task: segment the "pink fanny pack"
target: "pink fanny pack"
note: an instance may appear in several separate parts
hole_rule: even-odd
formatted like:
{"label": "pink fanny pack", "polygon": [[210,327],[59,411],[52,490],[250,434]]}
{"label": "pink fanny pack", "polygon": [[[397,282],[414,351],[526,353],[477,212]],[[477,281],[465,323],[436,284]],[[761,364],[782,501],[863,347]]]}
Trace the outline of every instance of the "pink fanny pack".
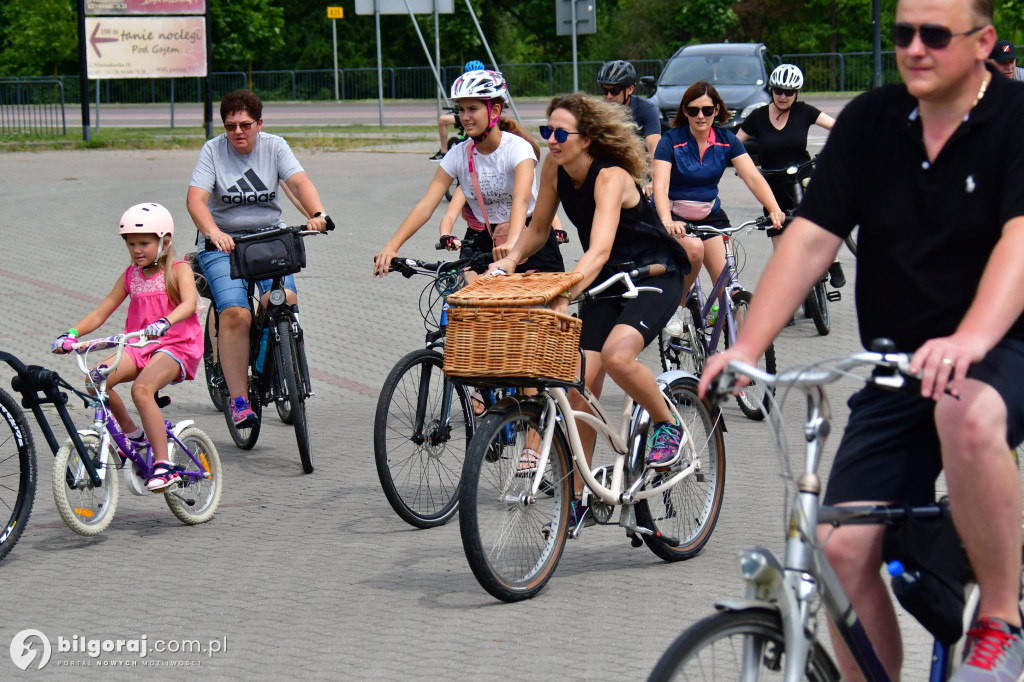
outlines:
{"label": "pink fanny pack", "polygon": [[706,202],[702,201],[676,200],[672,202],[671,212],[675,215],[689,221],[697,220],[701,220],[709,216],[715,204],[715,201]]}

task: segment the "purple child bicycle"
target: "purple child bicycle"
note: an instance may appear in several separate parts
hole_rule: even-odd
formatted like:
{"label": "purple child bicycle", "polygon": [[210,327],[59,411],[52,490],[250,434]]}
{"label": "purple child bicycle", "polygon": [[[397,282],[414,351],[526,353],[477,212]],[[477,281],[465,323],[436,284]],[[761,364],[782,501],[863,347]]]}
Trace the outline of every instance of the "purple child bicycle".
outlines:
{"label": "purple child bicycle", "polygon": [[[154,468],[151,447],[140,452],[127,437],[110,412],[106,389],[107,377],[120,363],[125,345],[140,347],[153,343],[140,332],[130,332],[109,337],[80,342],[72,346],[80,369],[88,378],[88,386],[95,390],[95,396],[74,388],[62,380],[62,387],[75,393],[94,409],[94,420],[91,428],[78,430],[78,438],[69,439],[57,452],[53,470],[53,495],[59,514],[69,528],[80,535],[93,536],[103,532],[112,522],[118,499],[118,478],[122,477],[129,491],[138,496],[154,495],[145,485]],[[209,437],[188,419],[174,425],[165,420],[168,443],[168,453],[181,478],[181,483],[160,491],[172,513],[185,524],[192,525],[207,522],[216,511],[222,491],[222,470],[217,450]],[[111,366],[90,370],[88,360],[90,351],[117,349]],[[161,397],[157,404],[170,402]]]}

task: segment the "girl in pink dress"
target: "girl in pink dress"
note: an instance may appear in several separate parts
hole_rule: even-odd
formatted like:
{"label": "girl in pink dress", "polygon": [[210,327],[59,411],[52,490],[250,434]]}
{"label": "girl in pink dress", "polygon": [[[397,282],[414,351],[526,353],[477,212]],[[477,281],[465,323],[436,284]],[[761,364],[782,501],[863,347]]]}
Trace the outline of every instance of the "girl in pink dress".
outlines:
{"label": "girl in pink dress", "polygon": [[[52,344],[53,353],[67,353],[80,334],[88,334],[101,326],[127,297],[131,298],[124,331],[144,330],[146,336],[160,342],[140,348],[124,347],[126,357],[108,377],[109,406],[118,423],[137,448],[144,451],[147,444],[153,448],[154,472],[147,482],[148,490],[163,492],[181,480],[168,457],[168,446],[163,416],[155,400],[155,393],[169,384],[194,378],[203,352],[202,330],[196,310],[198,297],[192,270],[186,261],[174,261],[175,254],[171,245],[174,232],[173,220],[168,210],[157,203],[144,203],[129,208],[121,218],[119,232],[127,246],[132,263],[116,280],[112,290],[98,306]],[[142,422],[141,429],[136,425],[121,399],[111,388],[120,383],[133,381],[131,395]],[[112,362],[113,355],[103,363]]]}

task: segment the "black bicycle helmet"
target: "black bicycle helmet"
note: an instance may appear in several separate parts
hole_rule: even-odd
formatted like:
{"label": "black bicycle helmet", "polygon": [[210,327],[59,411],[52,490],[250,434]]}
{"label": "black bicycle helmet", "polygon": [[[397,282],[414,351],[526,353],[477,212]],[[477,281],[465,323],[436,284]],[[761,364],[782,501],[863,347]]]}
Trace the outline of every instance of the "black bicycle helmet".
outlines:
{"label": "black bicycle helmet", "polygon": [[611,85],[625,87],[634,86],[637,81],[637,74],[635,68],[630,62],[623,60],[615,60],[604,63],[598,72],[597,79],[598,84],[605,85]]}

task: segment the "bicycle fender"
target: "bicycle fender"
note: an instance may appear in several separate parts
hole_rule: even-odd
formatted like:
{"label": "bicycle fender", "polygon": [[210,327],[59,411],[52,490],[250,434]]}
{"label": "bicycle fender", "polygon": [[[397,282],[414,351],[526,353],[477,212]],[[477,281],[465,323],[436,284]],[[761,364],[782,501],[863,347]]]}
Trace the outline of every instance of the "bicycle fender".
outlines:
{"label": "bicycle fender", "polygon": [[741,599],[728,599],[715,602],[714,607],[717,611],[722,611],[737,612],[751,610],[759,610],[778,614],[780,611],[778,605],[759,600]]}
{"label": "bicycle fender", "polygon": [[699,377],[692,373],[682,370],[669,370],[656,376],[656,381],[661,385],[666,387],[676,380],[682,378],[689,378],[699,382]]}
{"label": "bicycle fender", "polygon": [[186,428],[194,424],[196,422],[191,419],[187,419],[179,422],[173,427],[172,431],[175,436],[180,438],[181,432]]}
{"label": "bicycle fender", "polygon": [[99,437],[100,435],[96,430],[92,429],[76,429],[77,433],[81,436],[93,435]]}

